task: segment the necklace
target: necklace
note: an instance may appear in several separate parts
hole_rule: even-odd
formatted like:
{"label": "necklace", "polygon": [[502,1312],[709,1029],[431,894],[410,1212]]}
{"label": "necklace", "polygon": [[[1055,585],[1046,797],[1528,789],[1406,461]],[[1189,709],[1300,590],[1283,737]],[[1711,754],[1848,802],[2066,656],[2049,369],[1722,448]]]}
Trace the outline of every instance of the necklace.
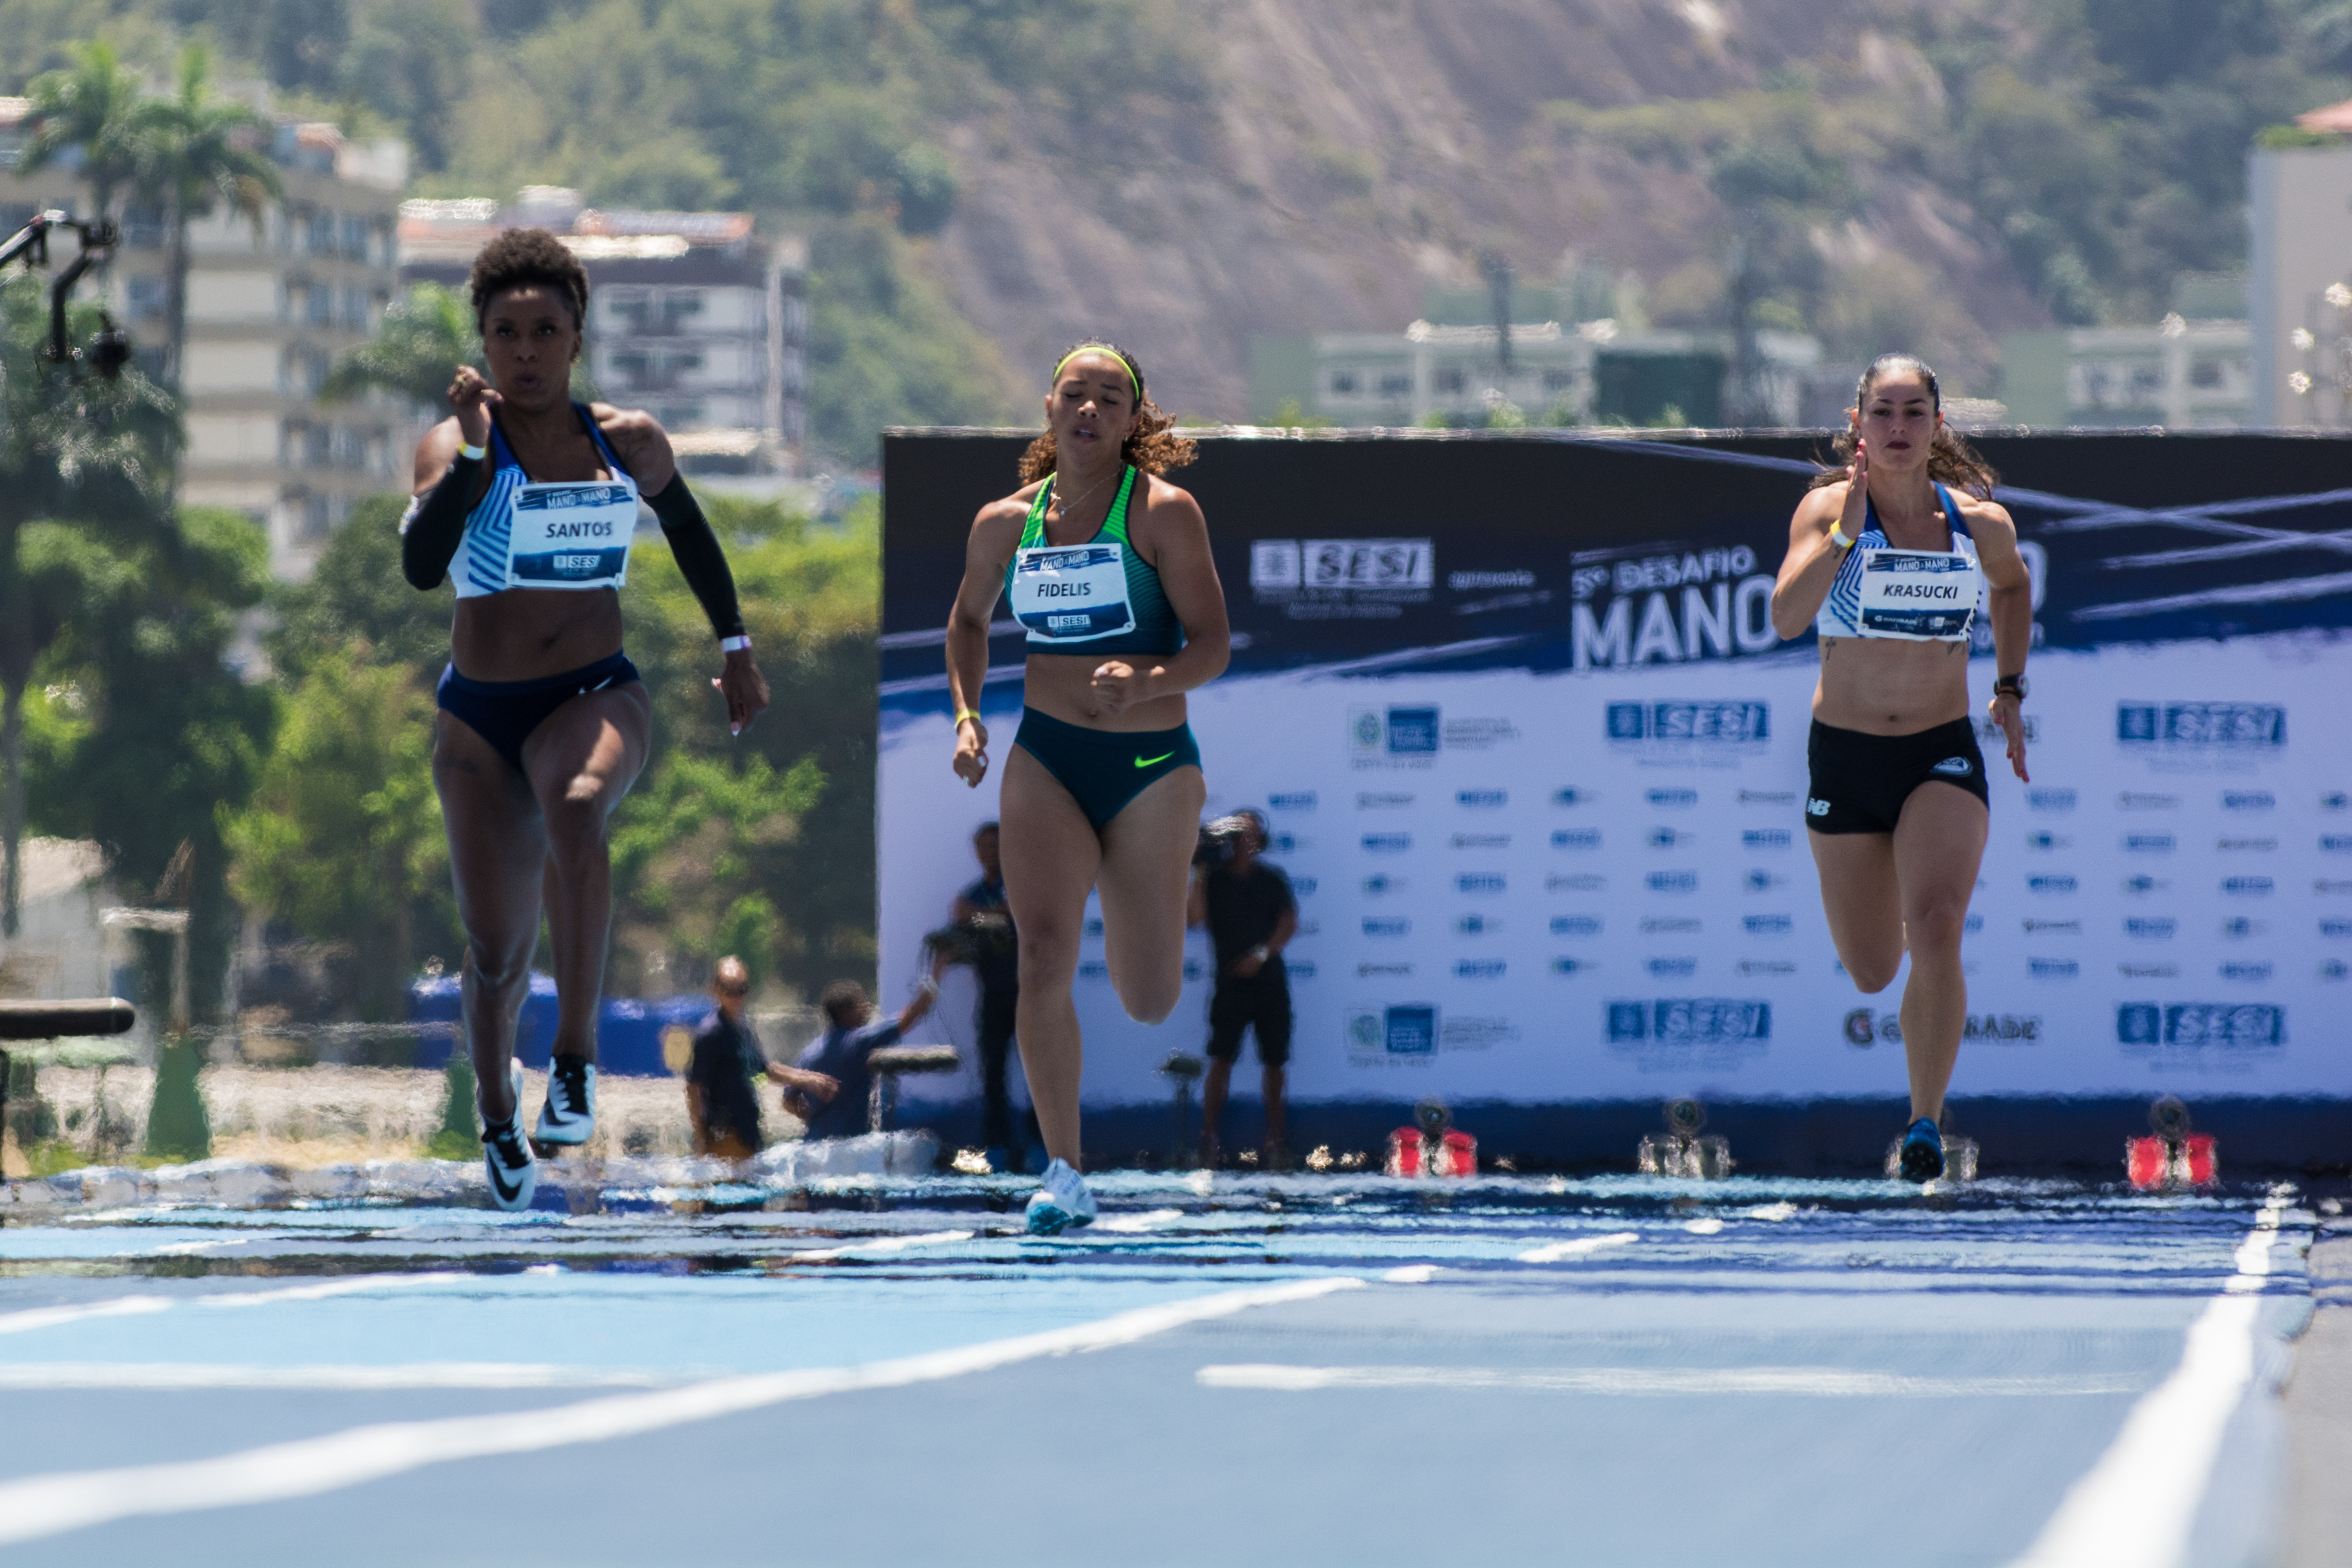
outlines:
{"label": "necklace", "polygon": [[1108,475],[1086,490],[1075,500],[1056,493],[1053,504],[1066,520],[1071,515],[1076,506],[1090,498],[1092,495],[1099,491],[1118,471],[1114,470],[1113,475]]}

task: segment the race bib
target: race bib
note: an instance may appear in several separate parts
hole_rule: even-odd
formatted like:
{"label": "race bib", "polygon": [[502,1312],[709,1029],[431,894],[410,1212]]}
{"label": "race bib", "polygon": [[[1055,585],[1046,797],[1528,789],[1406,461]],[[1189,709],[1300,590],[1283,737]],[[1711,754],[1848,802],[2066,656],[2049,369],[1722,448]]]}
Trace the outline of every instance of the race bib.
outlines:
{"label": "race bib", "polygon": [[1862,550],[1858,624],[1860,636],[1935,640],[1963,640],[1968,637],[1981,590],[1981,575],[1976,563],[1964,554],[1887,549]]}
{"label": "race bib", "polygon": [[1010,596],[1013,615],[1028,630],[1030,643],[1079,643],[1130,632],[1136,624],[1128,597],[1123,546],[1113,540],[1070,547],[1028,547],[1016,551]]}
{"label": "race bib", "polygon": [[516,490],[512,507],[509,586],[563,589],[619,588],[625,584],[628,554],[639,503],[635,486],[625,481],[587,482],[524,484]]}

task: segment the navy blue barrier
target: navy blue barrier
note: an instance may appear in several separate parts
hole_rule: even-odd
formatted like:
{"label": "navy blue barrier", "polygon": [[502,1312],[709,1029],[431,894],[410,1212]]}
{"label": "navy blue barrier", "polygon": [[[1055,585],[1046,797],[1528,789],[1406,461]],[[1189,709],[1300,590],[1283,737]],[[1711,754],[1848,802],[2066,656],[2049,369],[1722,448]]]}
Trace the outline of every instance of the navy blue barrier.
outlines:
{"label": "navy blue barrier", "polygon": [[[669,1072],[661,1044],[661,1033],[674,1024],[692,1029],[713,1009],[709,997],[688,994],[652,999],[605,998],[601,1005],[598,1021],[599,1071],[605,1074],[663,1076]],[[518,1024],[517,1055],[527,1067],[545,1069],[559,1015],[554,983],[551,976],[534,971]],[[456,1024],[460,1015],[460,981],[454,976],[418,978],[409,987],[409,1022]],[[452,1035],[430,1035],[419,1040],[414,1064],[436,1069],[446,1065],[452,1044]]]}

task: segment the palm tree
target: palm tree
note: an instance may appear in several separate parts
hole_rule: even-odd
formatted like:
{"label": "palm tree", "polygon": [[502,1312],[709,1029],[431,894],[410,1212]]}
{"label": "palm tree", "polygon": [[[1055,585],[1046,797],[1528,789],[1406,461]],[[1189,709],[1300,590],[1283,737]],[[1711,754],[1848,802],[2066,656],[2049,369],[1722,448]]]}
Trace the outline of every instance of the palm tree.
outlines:
{"label": "palm tree", "polygon": [[405,296],[386,308],[374,337],[339,358],[321,391],[322,401],[349,402],[370,389],[383,389],[438,415],[456,369],[462,364],[481,365],[479,344],[469,307],[454,290],[435,282],[413,284]]}
{"label": "palm tree", "polygon": [[31,84],[35,129],[17,162],[18,175],[29,175],[61,161],[75,149],[82,154],[80,172],[90,186],[94,218],[109,217],[116,193],[134,182],[142,161],[133,118],[143,90],[141,78],[122,66],[112,46],[100,40],[78,47],[74,67],[44,74]]}
{"label": "palm tree", "polygon": [[261,230],[268,201],[283,195],[282,181],[264,150],[272,124],[250,108],[215,94],[210,81],[210,55],[202,46],[191,45],[180,54],[176,95],[141,102],[131,110],[131,141],[137,152],[136,185],[142,195],[163,205],[166,228],[166,341],[162,381],[177,392],[185,349],[189,223],[225,204]]}

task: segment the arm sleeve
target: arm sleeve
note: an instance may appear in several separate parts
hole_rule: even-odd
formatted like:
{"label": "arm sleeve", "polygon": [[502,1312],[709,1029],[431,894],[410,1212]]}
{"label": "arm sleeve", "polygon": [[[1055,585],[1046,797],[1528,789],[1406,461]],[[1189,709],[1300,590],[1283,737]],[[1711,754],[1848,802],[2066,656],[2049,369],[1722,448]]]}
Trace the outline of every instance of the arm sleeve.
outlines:
{"label": "arm sleeve", "polygon": [[681,474],[658,495],[646,499],[659,521],[679,569],[708,616],[717,637],[744,635],[745,630],[731,574],[719,544]]}
{"label": "arm sleeve", "polygon": [[415,588],[426,591],[440,585],[462,539],[476,480],[481,469],[481,459],[457,458],[433,490],[412,499],[401,525],[404,576]]}

